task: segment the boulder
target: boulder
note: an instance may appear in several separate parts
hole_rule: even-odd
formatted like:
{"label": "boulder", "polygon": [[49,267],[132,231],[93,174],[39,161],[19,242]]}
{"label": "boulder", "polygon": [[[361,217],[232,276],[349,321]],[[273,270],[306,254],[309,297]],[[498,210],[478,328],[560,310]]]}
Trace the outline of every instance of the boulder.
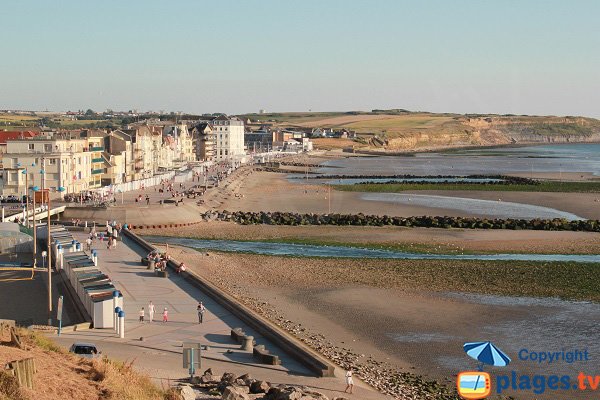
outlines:
{"label": "boulder", "polygon": [[180,389],[180,395],[182,400],[195,400],[196,398],[196,394],[192,388],[192,387],[185,385],[187,386],[181,386]]}
{"label": "boulder", "polygon": [[224,389],[222,396],[222,400],[250,400],[248,394],[243,391],[240,387],[228,386]]}
{"label": "boulder", "polygon": [[250,393],[256,394],[261,393],[266,393],[270,390],[270,386],[266,381],[262,381],[258,380],[259,381],[254,381],[250,386]]}

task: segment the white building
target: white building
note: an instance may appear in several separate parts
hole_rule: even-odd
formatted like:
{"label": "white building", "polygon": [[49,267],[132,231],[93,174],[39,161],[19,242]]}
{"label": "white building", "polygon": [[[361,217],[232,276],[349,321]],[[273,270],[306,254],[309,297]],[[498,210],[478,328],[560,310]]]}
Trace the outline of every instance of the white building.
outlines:
{"label": "white building", "polygon": [[215,158],[218,160],[224,160],[239,159],[245,155],[244,146],[244,122],[236,117],[230,117],[222,115],[212,121],[213,129],[213,133],[216,137]]}
{"label": "white building", "polygon": [[[90,189],[93,174],[102,176],[103,170],[93,170],[92,157],[94,153],[88,148],[88,141],[84,139],[60,139],[40,137],[30,139],[19,139],[7,141],[7,152],[4,156],[4,180],[2,190],[3,195],[13,194],[24,195],[27,191],[27,186],[31,187],[35,186],[42,187],[42,179],[44,179],[44,186],[52,193],[56,192],[59,187],[63,187],[67,193],[75,193]],[[42,168],[46,171],[42,176],[41,172]]]}

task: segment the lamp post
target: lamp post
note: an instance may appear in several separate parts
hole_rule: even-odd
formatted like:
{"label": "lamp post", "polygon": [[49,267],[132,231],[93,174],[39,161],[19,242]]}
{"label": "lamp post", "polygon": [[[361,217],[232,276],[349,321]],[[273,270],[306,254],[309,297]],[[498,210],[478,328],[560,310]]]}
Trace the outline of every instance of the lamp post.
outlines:
{"label": "lamp post", "polygon": [[[40,171],[41,176],[42,188],[42,203],[46,203],[47,215],[47,245],[48,267],[48,325],[52,327],[52,312],[53,308],[52,295],[52,280],[51,251],[51,227],[50,223],[51,219],[50,207],[50,203],[49,188],[46,193],[45,186],[45,158],[42,158],[42,167]],[[45,258],[44,254],[46,251],[42,252],[42,256],[44,260],[44,267],[45,265]]]}
{"label": "lamp post", "polygon": [[[32,199],[33,215],[33,220],[32,224],[33,230],[33,265],[35,269],[35,267],[37,263],[37,244],[36,223],[36,213],[35,196],[35,192],[39,191],[39,187],[37,186],[33,186],[32,189],[33,195]],[[28,215],[27,218],[29,218]]]}

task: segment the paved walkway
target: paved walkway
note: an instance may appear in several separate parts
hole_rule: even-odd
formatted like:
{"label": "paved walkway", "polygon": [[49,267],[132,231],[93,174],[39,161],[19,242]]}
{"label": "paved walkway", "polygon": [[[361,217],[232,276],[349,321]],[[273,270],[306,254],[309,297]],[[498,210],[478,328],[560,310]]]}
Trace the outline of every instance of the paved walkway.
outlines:
{"label": "paved walkway", "polygon": [[[116,287],[123,292],[126,317],[125,339],[120,339],[110,330],[92,330],[63,334],[58,343],[69,345],[75,341],[95,342],[107,355],[120,359],[137,359],[136,363],[156,379],[184,378],[187,374],[181,363],[182,341],[199,341],[210,349],[203,353],[203,369],[211,367],[218,373],[229,371],[236,373],[250,372],[254,377],[278,383],[299,384],[311,386],[332,396],[340,396],[344,386],[343,378],[316,378],[302,365],[244,324],[233,315],[205,295],[197,288],[175,274],[171,274],[168,279],[155,277],[153,273],[140,264],[140,257],[146,253],[135,244],[125,238],[125,242],[119,242],[116,249],[107,250],[104,243],[96,243],[100,269],[111,277]],[[282,366],[271,366],[254,363],[251,352],[242,351],[230,338],[230,329],[240,326],[259,343],[281,358]],[[151,300],[156,307],[155,322],[138,323],[138,313],[142,306],[146,309]],[[386,397],[370,388],[356,388],[355,395],[346,397],[361,399],[382,399]],[[198,323],[196,308],[199,301],[203,301],[207,309],[202,325]],[[165,306],[169,312],[169,322],[163,324],[161,314]],[[75,232],[74,236],[83,243],[86,237],[85,233]]]}

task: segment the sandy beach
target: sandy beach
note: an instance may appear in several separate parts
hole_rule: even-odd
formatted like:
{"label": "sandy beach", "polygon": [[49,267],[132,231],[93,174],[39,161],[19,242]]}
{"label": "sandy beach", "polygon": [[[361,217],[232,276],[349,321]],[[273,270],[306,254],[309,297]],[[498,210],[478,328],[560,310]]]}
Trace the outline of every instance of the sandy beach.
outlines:
{"label": "sandy beach", "polygon": [[[470,340],[492,338],[509,351],[516,351],[531,340],[524,329],[504,329],[508,326],[528,326],[529,330],[543,329],[564,313],[575,319],[581,313],[597,314],[598,309],[567,301],[534,299],[529,297],[516,298],[504,295],[526,296],[546,291],[543,297],[553,298],[565,276],[587,275],[579,278],[595,280],[594,273],[569,271],[569,267],[522,263],[478,263],[422,261],[348,260],[280,257],[198,251],[189,248],[169,246],[169,253],[178,260],[184,261],[193,271],[236,296],[245,303],[337,362],[375,368],[388,374],[408,372],[450,384],[458,371],[474,367],[462,351],[462,343]],[[538,336],[537,340],[542,344],[559,333],[571,338],[594,327],[586,323],[556,325],[554,333]],[[555,283],[542,282],[540,276],[553,277]],[[465,281],[464,269],[472,269],[473,275]],[[519,278],[505,282],[505,277],[516,274]],[[529,371],[531,366],[524,365],[517,368]]]}
{"label": "sandy beach", "polygon": [[[379,373],[389,376],[422,376],[451,386],[457,371],[474,368],[461,350],[464,341],[492,338],[510,352],[530,339],[524,330],[511,330],[504,327],[526,325],[541,330],[553,322],[553,318],[567,312],[573,319],[580,311],[576,303],[556,298],[600,301],[600,295],[590,282],[597,281],[597,268],[573,263],[556,263],[408,260],[342,259],[304,258],[225,253],[170,246],[169,252],[203,277],[217,285],[339,364],[359,365],[366,380]],[[238,225],[234,223],[212,221],[176,228],[144,229],[143,234],[233,240],[262,240],[393,248],[411,251],[456,254],[464,252],[507,253],[597,254],[600,243],[600,234],[587,232],[442,229],[387,227]],[[362,200],[359,193],[336,191],[325,186],[290,183],[285,173],[267,172],[244,166],[217,188],[209,190],[198,212],[211,208],[219,210],[362,213],[405,216],[420,215],[473,216],[454,210]],[[600,218],[597,194],[461,191],[420,191],[416,193],[490,200],[530,204],[559,209],[590,218]],[[311,158],[306,156],[286,161],[308,165],[285,166],[290,171],[307,171],[316,164],[339,154]],[[572,338],[578,333],[573,330],[592,328],[573,324],[560,327],[561,335]],[[530,366],[520,365],[519,369],[534,373]],[[552,342],[551,338],[540,334],[538,340]]]}

